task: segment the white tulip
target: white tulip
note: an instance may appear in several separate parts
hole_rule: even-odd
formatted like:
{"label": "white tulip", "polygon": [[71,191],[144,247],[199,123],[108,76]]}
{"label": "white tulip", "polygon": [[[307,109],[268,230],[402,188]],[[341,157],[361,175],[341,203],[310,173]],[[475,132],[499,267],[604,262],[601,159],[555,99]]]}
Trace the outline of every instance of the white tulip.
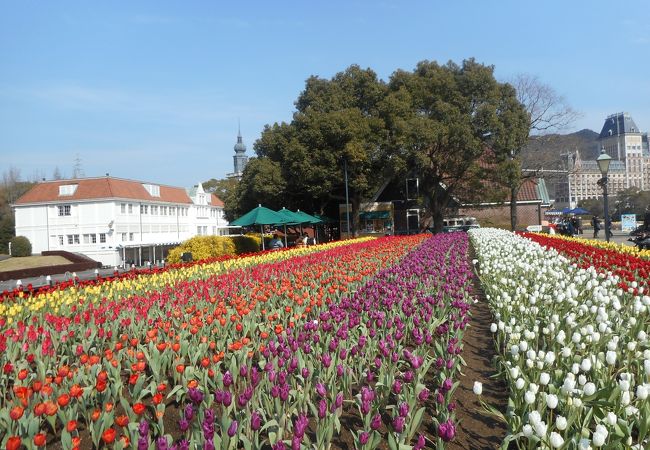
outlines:
{"label": "white tulip", "polygon": [[535,401],[535,395],[533,392],[529,391],[527,391],[524,395],[524,399],[526,404],[530,405],[534,403]]}
{"label": "white tulip", "polygon": [[531,425],[529,424],[527,424],[522,427],[522,432],[525,437],[531,437],[533,434],[533,429]]}
{"label": "white tulip", "polygon": [[481,396],[482,392],[483,387],[481,382],[475,381],[474,383],[473,390],[474,394]]}
{"label": "white tulip", "polygon": [[631,396],[630,391],[623,391],[621,395],[621,402],[620,402],[622,406],[626,406],[630,404],[631,398]]}
{"label": "white tulip", "polygon": [[552,394],[548,394],[546,398],[546,401],[548,408],[553,409],[555,409],[557,407],[558,403],[558,398],[556,395]]}
{"label": "white tulip", "polygon": [[492,333],[496,333],[498,329],[498,327],[496,323],[492,323],[490,327],[490,329]]}
{"label": "white tulip", "polygon": [[592,367],[592,363],[591,359],[587,358],[584,358],[581,363],[580,366],[580,367],[584,372],[588,372],[590,371]]}
{"label": "white tulip", "polygon": [[637,386],[636,395],[640,400],[646,400],[648,397],[648,390],[646,386],[647,385],[639,385]]}
{"label": "white tulip", "polygon": [[567,420],[564,416],[558,415],[556,418],[556,428],[561,431],[565,430],[567,426]]}
{"label": "white tulip", "polygon": [[589,382],[585,384],[583,389],[584,393],[586,396],[590,396],[593,395],[596,391],[596,387],[594,383],[593,382]]}
{"label": "white tulip", "polygon": [[585,438],[581,438],[578,444],[578,449],[581,450],[592,450],[589,439]]}
{"label": "white tulip", "polygon": [[605,418],[606,418],[606,422],[611,426],[614,426],[617,422],[617,418],[616,414],[612,412],[608,412]]}
{"label": "white tulip", "polygon": [[594,432],[592,436],[592,442],[595,447],[601,447],[605,442],[606,436],[605,436],[598,432]]}
{"label": "white tulip", "polygon": [[614,365],[616,361],[617,355],[618,354],[614,351],[610,350],[606,352],[606,360],[609,366],[610,365]]}
{"label": "white tulip", "polygon": [[540,421],[533,425],[534,430],[538,437],[542,438],[546,437],[547,429],[548,428],[545,422],[544,421]]}
{"label": "white tulip", "polygon": [[525,385],[525,380],[524,382],[523,378],[518,378],[515,383],[515,387],[519,390],[523,389]]}
{"label": "white tulip", "polygon": [[563,357],[566,358],[570,357],[572,352],[571,353],[571,349],[568,347],[563,347],[561,352]]}
{"label": "white tulip", "polygon": [[561,435],[556,432],[551,432],[549,440],[550,440],[550,443],[553,448],[558,448],[562,447],[564,443],[564,439],[561,436]]}
{"label": "white tulip", "polygon": [[550,376],[548,373],[544,372],[543,371],[540,375],[540,384],[546,386],[550,381]]}

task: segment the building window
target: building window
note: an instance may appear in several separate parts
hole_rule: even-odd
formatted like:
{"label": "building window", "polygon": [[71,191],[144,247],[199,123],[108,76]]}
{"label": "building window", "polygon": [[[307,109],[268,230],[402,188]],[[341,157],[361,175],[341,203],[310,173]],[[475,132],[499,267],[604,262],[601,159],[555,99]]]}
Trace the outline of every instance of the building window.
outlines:
{"label": "building window", "polygon": [[106,235],[105,233],[101,233],[99,234],[100,238],[100,243],[106,243]]}
{"label": "building window", "polygon": [[71,205],[58,205],[58,216],[71,216]]}
{"label": "building window", "polygon": [[128,204],[128,213],[131,214],[133,213],[133,204]]}
{"label": "building window", "polygon": [[60,246],[63,246],[64,244],[64,236],[62,235],[58,235],[58,241]]}
{"label": "building window", "polygon": [[152,197],[160,197],[160,186],[151,184],[143,184],[143,186]]}
{"label": "building window", "polygon": [[84,244],[89,244],[90,242],[90,235],[88,234],[84,234],[83,236],[83,240]]}
{"label": "building window", "polygon": [[72,245],[73,243],[73,236],[71,235],[67,235],[67,240],[69,245]]}
{"label": "building window", "polygon": [[60,185],[59,188],[59,196],[70,196],[74,194],[78,185],[74,184],[72,185]]}
{"label": "building window", "polygon": [[121,213],[124,214],[126,213],[126,205],[125,203],[121,203]]}
{"label": "building window", "polygon": [[158,206],[154,205],[152,205],[151,208],[151,214],[153,215],[157,215],[158,213]]}
{"label": "building window", "polygon": [[127,233],[121,233],[121,241],[123,241],[123,242],[127,240]]}
{"label": "building window", "polygon": [[129,240],[132,241],[134,240],[134,234],[135,233],[131,232],[129,234]]}
{"label": "building window", "polygon": [[90,235],[91,241],[91,243],[95,244],[97,241],[96,234],[92,234]]}

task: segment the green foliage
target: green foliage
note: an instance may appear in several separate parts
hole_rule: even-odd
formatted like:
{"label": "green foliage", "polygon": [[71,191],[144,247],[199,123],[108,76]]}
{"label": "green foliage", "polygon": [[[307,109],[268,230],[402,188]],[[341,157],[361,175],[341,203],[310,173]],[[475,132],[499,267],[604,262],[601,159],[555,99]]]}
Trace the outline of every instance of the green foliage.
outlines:
{"label": "green foliage", "polygon": [[237,187],[240,181],[236,178],[220,179],[218,180],[213,178],[202,183],[205,191],[217,195],[224,203],[224,212],[227,220],[230,221],[234,220],[238,216],[239,206],[238,208]]}
{"label": "green foliage", "polygon": [[237,205],[235,210],[229,210],[237,216],[241,215],[256,207],[260,204],[271,209],[276,210],[281,208],[285,194],[287,184],[282,172],[280,163],[272,160],[266,157],[250,158],[236,189]]}
{"label": "green foliage", "polygon": [[183,253],[190,252],[193,260],[200,260],[218,257],[228,255],[235,255],[254,252],[259,250],[260,242],[259,236],[195,236],[176,247],[170,250],[167,259],[167,263],[179,263]]}
{"label": "green foliage", "polygon": [[[413,72],[396,71],[389,82],[389,91],[383,112],[391,126],[390,152],[394,160],[402,160],[395,167],[407,167],[420,178],[421,190],[433,221],[434,230],[441,231],[444,212],[453,198],[462,202],[471,202],[490,188],[489,181],[493,166],[507,161],[513,149],[521,147],[527,138],[529,130],[529,117],[523,105],[518,101],[513,86],[495,81],[493,67],[480,64],[471,58],[460,65],[450,62],[443,66],[431,61],[421,61]],[[505,175],[511,170],[504,170]]]}
{"label": "green foliage", "polygon": [[4,214],[0,212],[0,253],[8,254],[8,244],[14,236],[15,232],[15,228],[14,219],[12,214],[8,212],[4,213]]}
{"label": "green foliage", "polygon": [[24,236],[16,236],[11,239],[11,252],[12,256],[17,257],[22,257],[31,256],[32,252],[32,247],[30,242],[28,238]]}

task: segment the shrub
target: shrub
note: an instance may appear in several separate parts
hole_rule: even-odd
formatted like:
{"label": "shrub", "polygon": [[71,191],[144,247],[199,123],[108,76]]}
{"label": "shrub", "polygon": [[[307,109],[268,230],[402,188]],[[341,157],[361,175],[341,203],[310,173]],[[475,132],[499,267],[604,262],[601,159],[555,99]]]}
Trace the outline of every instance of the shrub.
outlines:
{"label": "shrub", "polygon": [[24,236],[16,236],[11,239],[11,252],[12,256],[19,257],[31,256],[32,252],[32,247],[29,239]]}
{"label": "shrub", "polygon": [[183,253],[190,252],[193,260],[200,260],[228,255],[233,255],[258,251],[260,243],[260,238],[251,236],[196,236],[185,241],[178,246],[170,250],[167,259],[167,263],[179,263]]}

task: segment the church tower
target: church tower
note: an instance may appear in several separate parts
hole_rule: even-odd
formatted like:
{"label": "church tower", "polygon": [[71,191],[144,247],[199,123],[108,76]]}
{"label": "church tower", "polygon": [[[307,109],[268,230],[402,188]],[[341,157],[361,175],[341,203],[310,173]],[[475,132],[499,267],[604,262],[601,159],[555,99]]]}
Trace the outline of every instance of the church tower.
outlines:
{"label": "church tower", "polygon": [[235,155],[233,156],[234,168],[234,172],[226,176],[229,178],[234,178],[241,179],[242,174],[245,167],[248,161],[248,156],[244,153],[246,153],[246,146],[243,142],[240,129],[239,127],[238,131],[237,142],[234,147]]}

